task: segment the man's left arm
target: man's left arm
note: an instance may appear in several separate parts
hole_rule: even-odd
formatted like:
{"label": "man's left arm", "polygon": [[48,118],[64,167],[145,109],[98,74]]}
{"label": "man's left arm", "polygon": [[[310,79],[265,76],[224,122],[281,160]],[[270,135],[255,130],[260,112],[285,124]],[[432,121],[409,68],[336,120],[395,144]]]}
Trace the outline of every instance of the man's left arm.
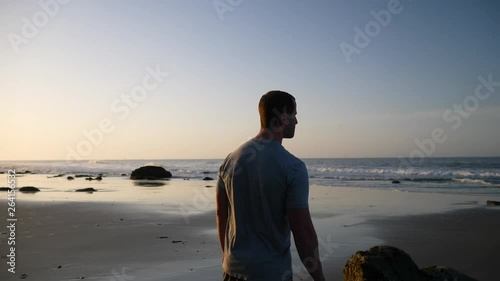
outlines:
{"label": "man's left arm", "polygon": [[225,188],[224,189],[224,184],[222,180],[219,175],[217,184],[216,207],[216,216],[218,233],[220,245],[223,253],[224,253],[225,236],[226,232],[226,228],[228,217],[228,199]]}

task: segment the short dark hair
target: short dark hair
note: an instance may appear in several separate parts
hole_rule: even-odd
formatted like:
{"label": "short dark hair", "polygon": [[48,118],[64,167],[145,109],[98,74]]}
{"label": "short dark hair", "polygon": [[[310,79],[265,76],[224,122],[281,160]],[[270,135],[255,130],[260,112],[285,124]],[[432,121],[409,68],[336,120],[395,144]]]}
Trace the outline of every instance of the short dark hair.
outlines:
{"label": "short dark hair", "polygon": [[277,114],[281,114],[285,113],[290,114],[294,113],[295,109],[295,98],[287,92],[277,90],[273,90],[268,92],[262,96],[259,102],[259,110],[261,126],[263,128],[271,128],[271,122],[274,118],[278,118]]}

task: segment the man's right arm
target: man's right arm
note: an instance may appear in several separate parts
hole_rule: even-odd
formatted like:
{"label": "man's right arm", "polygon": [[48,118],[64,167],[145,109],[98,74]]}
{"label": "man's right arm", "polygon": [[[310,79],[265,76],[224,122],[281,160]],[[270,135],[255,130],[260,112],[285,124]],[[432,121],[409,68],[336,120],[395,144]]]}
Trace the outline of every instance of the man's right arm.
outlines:
{"label": "man's right arm", "polygon": [[287,208],[287,214],[291,229],[299,256],[302,262],[312,277],[316,281],[324,281],[325,279],[323,273],[321,262],[319,258],[319,249],[317,236],[310,215],[309,208]]}

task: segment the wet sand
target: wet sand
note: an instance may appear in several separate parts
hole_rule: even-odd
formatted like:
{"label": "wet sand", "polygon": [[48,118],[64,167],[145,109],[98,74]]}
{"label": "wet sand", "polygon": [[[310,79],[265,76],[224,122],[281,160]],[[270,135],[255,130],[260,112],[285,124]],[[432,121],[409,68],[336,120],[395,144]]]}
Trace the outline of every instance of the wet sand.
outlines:
{"label": "wet sand", "polygon": [[384,240],[384,244],[398,247],[408,253],[420,268],[436,265],[446,265],[481,281],[498,281],[498,267],[500,263],[497,256],[500,251],[500,207],[478,207],[475,208],[428,215],[410,216],[371,220],[367,223],[374,226],[376,236]]}

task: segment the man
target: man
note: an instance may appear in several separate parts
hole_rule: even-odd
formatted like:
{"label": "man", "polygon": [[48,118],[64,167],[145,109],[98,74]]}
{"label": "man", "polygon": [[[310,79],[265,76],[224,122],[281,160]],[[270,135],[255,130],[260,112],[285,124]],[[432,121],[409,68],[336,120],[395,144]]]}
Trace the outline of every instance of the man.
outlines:
{"label": "man", "polygon": [[228,156],[220,167],[217,188],[217,221],[219,238],[223,254],[222,264],[225,280],[274,281],[292,281],[292,273],[290,247],[291,231],[301,260],[314,280],[324,281],[321,263],[319,259],[317,235],[313,226],[308,206],[309,183],[307,170],[304,163],[282,147],[282,138],[293,138],[297,122],[295,98],[286,92],[278,91],[270,91],[260,98],[259,108],[261,128],[256,137],[246,142]]}

